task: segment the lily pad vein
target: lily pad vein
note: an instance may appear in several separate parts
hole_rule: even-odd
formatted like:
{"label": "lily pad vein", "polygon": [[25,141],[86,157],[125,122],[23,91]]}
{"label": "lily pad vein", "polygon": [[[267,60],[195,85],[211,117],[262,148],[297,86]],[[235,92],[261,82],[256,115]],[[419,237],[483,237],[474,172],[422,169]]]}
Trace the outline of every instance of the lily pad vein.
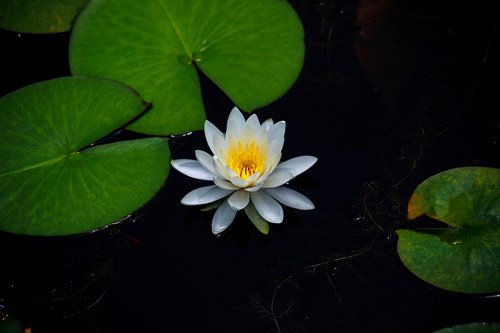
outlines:
{"label": "lily pad vein", "polygon": [[169,23],[172,27],[176,35],[183,46],[184,49],[186,53],[190,58],[192,57],[192,53],[189,49],[188,45],[187,44],[182,37],[180,33],[180,29],[179,28],[172,19],[168,9],[166,5],[160,0],[158,0],[158,2],[162,8]]}
{"label": "lily pad vein", "polygon": [[0,173],[0,178],[8,176],[14,174],[23,172],[42,167],[51,165],[56,163],[62,160],[68,156],[70,155],[68,154],[66,155],[58,156],[58,157],[51,159],[43,161],[29,165],[13,170],[8,171],[1,174]]}

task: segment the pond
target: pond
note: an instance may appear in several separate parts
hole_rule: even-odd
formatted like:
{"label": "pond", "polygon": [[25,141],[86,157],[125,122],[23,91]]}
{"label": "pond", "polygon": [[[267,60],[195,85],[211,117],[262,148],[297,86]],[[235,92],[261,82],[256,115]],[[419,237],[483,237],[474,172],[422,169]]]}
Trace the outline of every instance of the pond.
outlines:
{"label": "pond", "polygon": [[[239,213],[230,228],[216,237],[209,229],[213,213],[179,204],[184,194],[204,184],[172,169],[163,187],[151,201],[123,221],[93,233],[60,237],[32,237],[0,232],[1,273],[0,278],[0,312],[5,311],[35,333],[48,332],[428,332],[468,322],[500,322],[500,294],[468,295],[439,289],[419,279],[404,266],[397,252],[397,229],[439,225],[426,216],[410,222],[406,217],[408,200],[419,183],[439,172],[462,166],[500,167],[499,62],[498,25],[490,3],[472,7],[443,1],[393,1],[290,0],[304,26],[306,51],[304,65],[297,81],[282,98],[256,111],[260,119],[286,120],[283,160],[304,154],[318,157],[318,163],[288,184],[314,201],[315,210],[303,211],[285,208],[284,223],[270,226],[269,235],[260,234],[244,215]],[[1,29],[1,96],[38,81],[70,75],[68,60],[69,32],[50,35],[18,34]],[[211,82],[204,77],[200,78],[207,118],[223,131],[233,102]],[[170,137],[171,158],[194,158],[194,150],[209,150],[202,131]],[[141,135],[122,130],[106,140],[132,139]]]}

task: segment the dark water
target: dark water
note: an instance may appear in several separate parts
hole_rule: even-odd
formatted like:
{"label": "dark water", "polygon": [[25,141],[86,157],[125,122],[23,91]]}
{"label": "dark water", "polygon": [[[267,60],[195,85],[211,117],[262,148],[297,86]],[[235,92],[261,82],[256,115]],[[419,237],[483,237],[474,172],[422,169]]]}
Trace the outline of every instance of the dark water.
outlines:
{"label": "dark water", "polygon": [[[285,210],[284,224],[271,226],[270,235],[263,236],[241,215],[221,237],[214,237],[209,229],[213,212],[204,213],[178,203],[184,194],[204,183],[172,171],[164,187],[153,200],[123,223],[88,235],[57,238],[24,237],[0,233],[0,305],[35,332],[430,332],[448,326],[477,321],[500,321],[500,298],[457,294],[437,289],[414,277],[402,264],[397,255],[395,229],[434,225],[428,218],[410,222],[405,219],[406,203],[414,188],[427,177],[450,168],[469,165],[499,167],[500,118],[499,113],[499,53],[497,16],[487,2],[471,7],[447,1],[331,1],[304,0],[292,2],[304,24],[306,35],[306,60],[300,79],[283,98],[257,112],[261,120],[271,117],[288,122],[283,159],[306,154],[317,156],[320,161],[311,169],[290,183],[291,187],[307,195],[317,205],[314,211]],[[69,74],[67,60],[68,34],[45,36],[22,35],[1,31],[2,50],[0,79],[2,95],[31,83]],[[202,83],[208,118],[223,130],[227,113],[233,106],[229,100],[206,79]],[[202,132],[170,139],[173,158],[194,158],[194,149],[208,150]],[[129,138],[136,136],[123,131],[111,139]]]}

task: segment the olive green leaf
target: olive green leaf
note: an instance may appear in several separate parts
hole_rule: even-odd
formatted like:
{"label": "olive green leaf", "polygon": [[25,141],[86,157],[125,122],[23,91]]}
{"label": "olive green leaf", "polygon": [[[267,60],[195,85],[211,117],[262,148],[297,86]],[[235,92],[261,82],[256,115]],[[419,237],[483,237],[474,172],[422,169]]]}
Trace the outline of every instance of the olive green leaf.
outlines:
{"label": "olive green leaf", "polygon": [[416,275],[425,281],[442,289],[465,293],[490,293],[500,291],[500,169],[481,167],[465,167],[445,171],[431,177],[417,187],[408,204],[408,219],[415,219],[423,214],[448,224],[448,228],[411,230],[398,230],[398,253],[405,266]]}
{"label": "olive green leaf", "polygon": [[70,30],[74,19],[78,12],[86,5],[89,0],[2,0],[0,3],[0,28],[23,33],[49,33],[64,32]]}
{"label": "olive green leaf", "polygon": [[254,205],[250,202],[245,208],[244,210],[249,219],[260,232],[266,235],[269,233],[269,225],[267,221],[263,219],[257,211]]}

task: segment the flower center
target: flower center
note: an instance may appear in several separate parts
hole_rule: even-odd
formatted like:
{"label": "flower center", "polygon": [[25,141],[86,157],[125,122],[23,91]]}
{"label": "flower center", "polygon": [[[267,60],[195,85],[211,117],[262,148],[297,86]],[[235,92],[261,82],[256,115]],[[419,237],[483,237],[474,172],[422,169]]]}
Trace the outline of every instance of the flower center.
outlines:
{"label": "flower center", "polygon": [[257,172],[261,172],[264,170],[265,160],[265,156],[259,152],[259,146],[254,144],[256,143],[252,141],[249,145],[248,141],[244,146],[239,139],[237,145],[229,150],[228,159],[228,166],[239,175],[241,179],[245,179]]}

